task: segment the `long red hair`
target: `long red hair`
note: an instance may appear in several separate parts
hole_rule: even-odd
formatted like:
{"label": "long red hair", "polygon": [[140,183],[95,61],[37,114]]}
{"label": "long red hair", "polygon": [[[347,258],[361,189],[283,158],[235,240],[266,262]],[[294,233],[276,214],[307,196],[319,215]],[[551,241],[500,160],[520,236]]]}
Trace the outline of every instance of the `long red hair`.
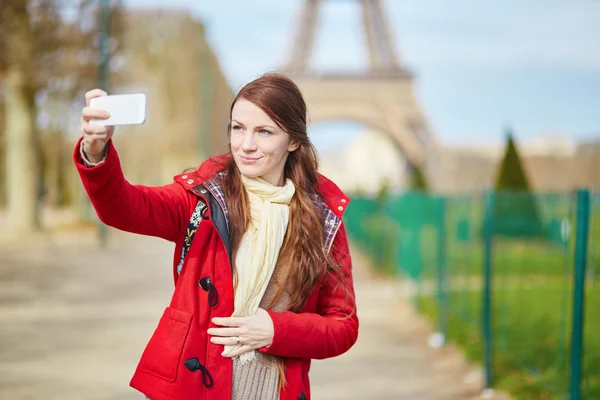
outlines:
{"label": "long red hair", "polygon": [[[323,214],[314,201],[319,195],[317,188],[317,179],[318,161],[316,151],[307,134],[307,119],[306,105],[299,89],[293,81],[283,75],[271,73],[262,76],[244,86],[232,102],[230,116],[236,102],[241,98],[251,102],[260,108],[300,146],[294,151],[289,153],[284,169],[284,179],[291,179],[297,190],[290,204],[290,215],[287,233],[280,251],[276,268],[284,268],[284,281],[279,283],[281,292],[284,287],[290,297],[292,310],[298,310],[327,268],[327,256],[324,247],[324,237]],[[230,222],[230,239],[234,255],[250,222],[249,203],[241,181],[240,173],[233,158],[229,157],[223,184]]]}
{"label": "long red hair", "polygon": [[[276,266],[283,279],[279,284],[279,290],[273,301],[277,301],[284,289],[289,297],[292,310],[299,311],[310,293],[331,264],[324,248],[324,214],[314,202],[318,197],[317,182],[318,161],[316,151],[307,134],[307,114],[306,105],[300,90],[294,82],[283,75],[270,73],[262,76],[244,86],[232,102],[230,116],[236,102],[241,98],[251,102],[260,108],[300,146],[294,151],[289,153],[284,169],[284,179],[291,179],[297,190],[290,204],[290,214],[288,227]],[[230,236],[234,257],[243,235],[250,224],[250,214],[247,196],[242,184],[240,174],[233,157],[229,157],[223,184],[230,222]],[[283,362],[279,359],[280,375],[280,385],[285,384]]]}

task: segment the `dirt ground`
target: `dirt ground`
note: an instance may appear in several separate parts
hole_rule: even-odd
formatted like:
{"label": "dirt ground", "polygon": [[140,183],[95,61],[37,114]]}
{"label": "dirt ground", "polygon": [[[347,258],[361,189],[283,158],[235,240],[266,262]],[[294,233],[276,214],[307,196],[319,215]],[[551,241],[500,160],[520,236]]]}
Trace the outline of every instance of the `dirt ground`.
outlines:
{"label": "dirt ground", "polygon": [[[173,245],[159,239],[130,235],[110,229],[108,249],[99,249],[93,229],[32,236],[19,240],[4,236],[0,243],[0,399],[118,400],[143,399],[143,395],[128,386],[131,375],[172,291],[171,264]],[[353,250],[354,270],[360,327],[358,343],[348,352],[337,358],[314,362],[311,371],[313,399],[366,399],[445,400],[481,398],[481,372],[466,364],[461,355],[449,345],[435,350],[426,344],[431,331],[425,320],[416,314],[398,295],[398,282],[374,278],[362,256]]]}

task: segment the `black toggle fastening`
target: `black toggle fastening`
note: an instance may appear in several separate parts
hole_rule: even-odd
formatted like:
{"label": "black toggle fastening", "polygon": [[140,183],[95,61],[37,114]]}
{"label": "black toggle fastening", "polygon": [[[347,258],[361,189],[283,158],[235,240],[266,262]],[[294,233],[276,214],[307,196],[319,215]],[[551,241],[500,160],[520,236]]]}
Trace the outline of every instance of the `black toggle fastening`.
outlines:
{"label": "black toggle fastening", "polygon": [[210,217],[206,215],[208,210],[208,207],[206,207],[202,210],[201,215],[202,219],[204,220],[208,220],[209,218]]}
{"label": "black toggle fastening", "polygon": [[211,307],[215,307],[218,302],[218,293],[216,287],[212,283],[210,277],[203,277],[198,282],[202,289],[208,292],[208,302]]}
{"label": "black toggle fastening", "polygon": [[306,400],[306,395],[303,393],[301,393],[298,399],[299,400]]}
{"label": "black toggle fastening", "polygon": [[202,373],[202,378],[203,384],[207,387],[212,387],[214,383],[213,379],[211,375],[204,365],[200,363],[198,358],[191,358],[184,361],[186,368],[192,372],[197,372],[199,369]]}
{"label": "black toggle fastening", "polygon": [[196,372],[200,363],[198,358],[191,358],[184,361],[184,366],[185,364],[186,368],[192,372]]}

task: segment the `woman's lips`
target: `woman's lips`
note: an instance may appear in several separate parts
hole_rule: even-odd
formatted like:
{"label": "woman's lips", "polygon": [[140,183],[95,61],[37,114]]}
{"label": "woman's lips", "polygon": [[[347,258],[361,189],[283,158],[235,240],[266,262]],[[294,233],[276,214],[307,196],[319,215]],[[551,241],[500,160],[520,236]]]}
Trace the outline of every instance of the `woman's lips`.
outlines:
{"label": "woman's lips", "polygon": [[250,157],[240,156],[240,160],[245,164],[253,164],[260,160],[261,157],[257,158],[253,157]]}

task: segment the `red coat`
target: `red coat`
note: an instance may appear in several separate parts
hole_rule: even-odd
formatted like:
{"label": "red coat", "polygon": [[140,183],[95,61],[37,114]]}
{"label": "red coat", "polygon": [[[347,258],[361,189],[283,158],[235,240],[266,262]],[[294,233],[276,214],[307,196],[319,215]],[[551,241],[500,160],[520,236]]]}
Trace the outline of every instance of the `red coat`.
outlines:
{"label": "red coat", "polygon": [[[125,231],[163,238],[176,243],[173,264],[175,287],[172,299],[142,355],[130,385],[155,400],[218,400],[231,398],[232,382],[232,360],[221,356],[224,346],[212,344],[206,330],[213,326],[210,318],[231,316],[233,309],[233,292],[229,242],[226,231],[227,214],[221,191],[214,178],[221,166],[215,159],[205,161],[196,172],[175,176],[175,182],[162,187],[150,187],[130,184],[124,178],[117,153],[111,140],[105,162],[95,167],[87,168],[83,165],[79,152],[79,142],[74,153],[74,159],[85,189],[101,220],[108,225]],[[271,346],[259,350],[266,353],[284,357],[287,384],[281,391],[281,400],[310,399],[309,372],[311,359],[323,359],[339,355],[347,351],[357,340],[358,328],[351,270],[351,261],[346,234],[341,218],[349,200],[334,183],[321,176],[319,186],[326,215],[327,240],[325,244],[344,275],[350,295],[332,279],[325,277],[314,289],[299,313],[268,311],[274,323],[274,337]],[[203,200],[209,208],[198,228],[180,275],[177,271],[188,223],[199,199]],[[214,296],[210,305],[208,300],[210,291]],[[214,285],[207,291],[207,283]]]}

